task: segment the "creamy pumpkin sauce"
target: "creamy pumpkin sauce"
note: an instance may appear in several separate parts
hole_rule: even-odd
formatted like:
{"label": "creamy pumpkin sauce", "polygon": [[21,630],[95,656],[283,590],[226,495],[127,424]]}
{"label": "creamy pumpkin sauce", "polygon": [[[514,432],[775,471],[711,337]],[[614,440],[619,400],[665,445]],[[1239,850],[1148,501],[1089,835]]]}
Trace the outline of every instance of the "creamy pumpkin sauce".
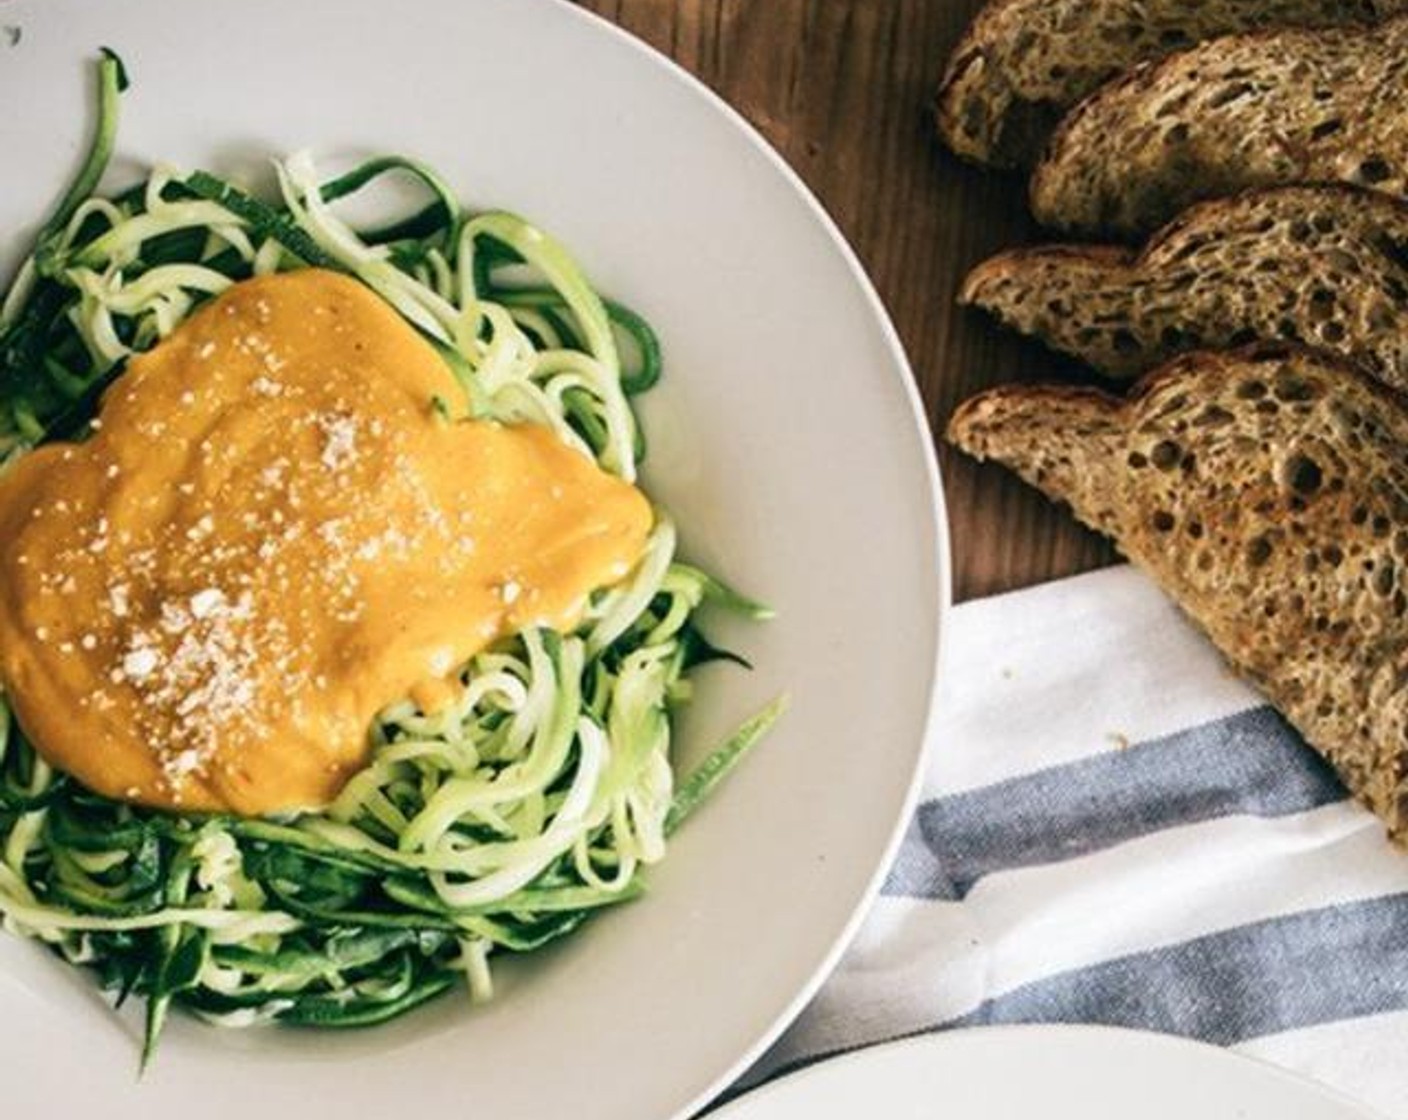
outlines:
{"label": "creamy pumpkin sauce", "polygon": [[461,403],[464,395],[441,359],[395,312],[353,279],[311,269],[244,282],[209,304],[148,355],[137,357],[103,402],[96,434],[82,444],[43,446],[0,478],[0,681],[22,727],[45,758],[100,794],[153,806],[254,814],[324,805],[367,759],[370,723],[384,706],[412,692],[429,703],[446,698],[457,666],[495,639],[532,624],[572,626],[591,590],[618,581],[638,560],[653,518],[645,497],[539,427],[445,421],[432,398]]}

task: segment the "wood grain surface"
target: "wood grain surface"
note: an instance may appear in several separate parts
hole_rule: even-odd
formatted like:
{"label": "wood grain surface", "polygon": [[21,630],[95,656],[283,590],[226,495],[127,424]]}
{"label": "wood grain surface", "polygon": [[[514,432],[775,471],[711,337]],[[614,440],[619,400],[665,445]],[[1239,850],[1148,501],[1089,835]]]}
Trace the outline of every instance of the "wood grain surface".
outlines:
{"label": "wood grain surface", "polygon": [[[935,139],[928,108],[944,60],[982,0],[580,0],[581,4],[638,35],[696,74],[744,114],[807,181],[857,250],[878,288],[906,344],[936,436],[959,400],[998,382],[1072,376],[1066,365],[953,302],[966,269],[996,250],[1037,238],[1026,211],[1023,180],[970,169],[950,156]],[[1093,568],[1114,559],[1109,546],[999,468],[974,465],[939,443],[952,531],[956,599],[986,595]]]}

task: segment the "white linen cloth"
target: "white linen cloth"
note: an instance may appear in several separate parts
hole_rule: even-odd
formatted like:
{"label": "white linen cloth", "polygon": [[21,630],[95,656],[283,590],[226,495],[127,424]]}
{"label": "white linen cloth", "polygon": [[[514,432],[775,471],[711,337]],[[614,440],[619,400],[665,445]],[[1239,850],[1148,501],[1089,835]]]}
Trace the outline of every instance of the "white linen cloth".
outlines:
{"label": "white linen cloth", "polygon": [[939,721],[915,815],[886,882],[854,943],[808,1009],[740,1084],[740,1088],[838,1052],[893,1038],[961,1026],[1022,1022],[1091,1022],[1168,1032],[1225,1045],[1313,1076],[1392,1117],[1408,1117],[1408,857],[1390,846],[1377,819],[1349,799],[1329,769],[1259,697],[1232,675],[1212,648],[1146,578],[1126,566],[960,606],[952,611]]}

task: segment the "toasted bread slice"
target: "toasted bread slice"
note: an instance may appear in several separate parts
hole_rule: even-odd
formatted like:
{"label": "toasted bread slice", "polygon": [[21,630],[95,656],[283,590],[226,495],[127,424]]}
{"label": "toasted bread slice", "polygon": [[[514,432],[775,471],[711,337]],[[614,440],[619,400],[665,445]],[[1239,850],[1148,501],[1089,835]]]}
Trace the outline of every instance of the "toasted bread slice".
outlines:
{"label": "toasted bread slice", "polygon": [[1339,354],[1393,386],[1408,390],[1408,203],[1371,191],[1345,186],[1274,188],[1201,204],[1158,233],[1140,253],[1119,247],[1050,246],[1005,252],[979,265],[966,279],[959,301],[983,308],[1016,329],[1083,360],[1110,378],[1132,378],[1184,352],[1262,341],[1301,341]]}
{"label": "toasted bread slice", "polygon": [[961,405],[948,428],[948,438],[973,456],[1003,462],[1054,499],[1069,503],[1081,520],[1113,537],[1122,551],[1152,576],[1208,634],[1232,665],[1260,688],[1400,840],[1408,834],[1408,420],[1402,399],[1346,362],[1300,348],[1262,347],[1241,351],[1187,355],[1153,373],[1126,402],[1093,390],[1012,386],[991,391]]}
{"label": "toasted bread slice", "polygon": [[1296,30],[1225,37],[1139,68],[1101,88],[1065,118],[1031,180],[1032,212],[1046,225],[1083,234],[1128,238],[1157,228],[1197,201],[1254,187],[1311,182],[1350,182],[1403,196],[1408,184],[1408,16],[1399,16],[1371,29]]}
{"label": "toasted bread slice", "polygon": [[1408,7],[1403,0],[1217,0],[1194,4],[1184,0],[991,0],[977,15],[951,56],[935,102],[940,135],[957,154],[992,167],[1031,167],[1064,112],[1111,78],[1141,62],[1157,59],[1207,39],[1238,32],[1284,27],[1322,27],[1365,24]]}

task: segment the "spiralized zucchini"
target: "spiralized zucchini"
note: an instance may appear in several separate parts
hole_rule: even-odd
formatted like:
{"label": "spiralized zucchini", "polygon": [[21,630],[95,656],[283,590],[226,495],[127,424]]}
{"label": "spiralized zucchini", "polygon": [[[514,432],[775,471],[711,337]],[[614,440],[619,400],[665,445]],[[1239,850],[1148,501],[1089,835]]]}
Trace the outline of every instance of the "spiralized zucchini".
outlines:
{"label": "spiralized zucchini", "polygon": [[[325,811],[281,820],[171,814],[104,800],[50,769],[19,730],[0,695],[0,921],[9,932],[41,940],[69,961],[90,968],[119,1001],[134,995],[147,999],[146,1062],[172,1004],[229,1027],[271,1022],[344,1027],[384,1022],[461,983],[478,999],[491,995],[494,954],[529,951],[569,932],[597,911],[641,894],[644,868],[660,860],[669,834],[782,712],[780,700],[747,722],[692,775],[677,784],[670,759],[672,712],[690,695],[689,670],[723,656],[699,632],[696,613],[708,601],[759,620],[769,613],[675,558],[675,528],[661,512],[644,557],[624,583],[594,596],[576,632],[527,631],[491,647],[462,668],[463,696],[453,708],[427,716],[407,700],[384,711],[373,731],[372,759]],[[530,223],[505,212],[468,213],[438,174],[414,160],[385,156],[324,182],[307,154],[277,164],[282,200],[264,203],[211,174],[157,167],[143,184],[109,199],[92,195],[112,148],[118,97],[127,80],[115,55],[100,62],[100,122],[87,163],[43,231],[0,308],[0,463],[50,439],[79,436],[128,358],[157,344],[205,300],[249,276],[315,265],[350,273],[376,291],[434,344],[465,386],[474,416],[547,425],[610,472],[634,480],[643,448],[629,397],[652,386],[661,372],[658,339],[640,316],[599,296],[560,243]],[[392,176],[410,177],[427,195],[423,208],[378,230],[354,229],[335,204]]]}

